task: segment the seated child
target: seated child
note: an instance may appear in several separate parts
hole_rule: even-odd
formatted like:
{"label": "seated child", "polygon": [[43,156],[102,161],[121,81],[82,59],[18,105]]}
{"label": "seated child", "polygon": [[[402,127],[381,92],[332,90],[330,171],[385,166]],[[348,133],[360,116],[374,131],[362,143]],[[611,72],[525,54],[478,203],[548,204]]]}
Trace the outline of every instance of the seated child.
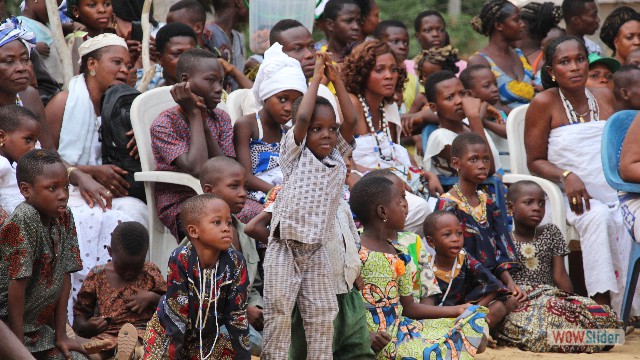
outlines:
{"label": "seated child", "polygon": [[481,344],[485,322],[486,308],[468,304],[453,306],[436,306],[415,302],[412,292],[412,273],[407,267],[411,260],[405,247],[388,239],[388,233],[403,230],[407,211],[407,203],[404,197],[404,191],[396,186],[391,180],[380,176],[364,177],[354,185],[351,195],[351,209],[364,227],[358,252],[362,263],[361,274],[363,285],[361,293],[365,307],[373,348],[378,359],[416,359],[447,358],[457,356],[461,359],[473,358]]}
{"label": "seated child", "polygon": [[616,111],[627,110],[640,110],[640,96],[638,96],[638,92],[640,89],[640,68],[634,65],[623,65],[613,76],[614,89],[613,92],[616,99]]}
{"label": "seated child", "polygon": [[329,53],[332,62],[337,63],[341,61],[349,44],[357,41],[361,35],[360,18],[361,20],[361,10],[356,1],[352,0],[329,0],[326,4],[322,16],[324,23],[323,31],[326,38],[326,44],[320,42],[316,44],[316,49],[320,51]]}
{"label": "seated child", "polygon": [[[496,77],[489,66],[479,64],[468,67],[460,73],[459,78],[466,90],[468,90],[470,95],[488,104],[486,116],[482,120],[485,128],[492,133],[502,138],[506,139],[506,119],[507,121],[506,107],[500,101],[500,94],[497,85]],[[495,136],[491,138],[495,140]]]}
{"label": "seated child", "polygon": [[[232,247],[244,255],[248,275],[250,288],[246,308],[251,340],[251,352],[253,356],[260,356],[262,345],[263,311],[264,305],[262,295],[263,290],[259,256],[256,246],[256,241],[245,233],[245,225],[234,216],[241,212],[247,200],[246,180],[247,176],[245,168],[234,159],[222,155],[208,160],[203,166],[201,171],[200,182],[204,193],[211,194],[221,197],[231,209],[233,230]],[[186,240],[180,245],[187,245]]]}
{"label": "seated child", "polygon": [[17,337],[36,358],[57,359],[85,359],[80,353],[84,351],[78,342],[68,337],[65,329],[67,322],[67,303],[71,289],[70,273],[78,271],[82,268],[73,217],[67,205],[69,180],[65,166],[57,154],[44,150],[31,150],[19,159],[16,175],[21,192],[25,199],[0,229],[0,271],[6,275],[0,278],[0,319],[6,323]]}
{"label": "seated child", "polygon": [[[156,170],[182,172],[198,177],[203,164],[209,158],[222,155],[236,157],[232,139],[233,131],[228,113],[216,108],[220,101],[222,93],[223,70],[215,55],[203,49],[192,49],[180,55],[176,70],[180,83],[175,85],[170,92],[178,105],[162,112],[154,121],[150,127],[153,154]],[[185,236],[179,224],[179,216],[181,205],[186,199],[195,195],[195,191],[185,186],[157,183],[155,189],[156,209],[160,219],[176,238],[181,239]]]}
{"label": "seated child", "polygon": [[509,208],[513,213],[514,224],[513,239],[521,264],[521,271],[513,273],[513,279],[527,293],[527,297],[519,308],[509,314],[497,331],[497,342],[509,346],[514,346],[526,351],[543,352],[586,352],[591,353],[606,350],[603,345],[555,345],[548,342],[549,330],[554,329],[621,329],[622,323],[608,305],[599,305],[590,298],[579,296],[573,293],[573,287],[564,265],[564,258],[569,252],[566,242],[559,228],[553,224],[540,225],[545,213],[545,194],[542,188],[532,181],[520,181],[511,186],[507,195]]}
{"label": "seated child", "polygon": [[621,65],[619,61],[613,58],[602,57],[597,54],[589,54],[589,71],[586,86],[590,88],[594,88],[603,87],[612,90],[614,86],[613,81],[613,74],[619,69]]}
{"label": "seated child", "polygon": [[[247,360],[251,358],[249,347],[249,334],[246,310],[249,282],[244,258],[242,254],[232,248],[232,218],[229,207],[220,197],[210,194],[192,196],[182,204],[181,223],[190,243],[174,250],[169,260],[167,280],[167,293],[160,300],[157,310],[148,324],[144,339],[145,349],[145,359],[184,358],[238,359]],[[228,335],[219,332],[222,326],[226,327]]]}
{"label": "seated child", "polygon": [[249,192],[246,205],[249,209],[246,215],[249,220],[262,211],[262,204],[266,195],[274,186],[282,183],[282,172],[279,165],[280,145],[286,125],[291,119],[292,107],[294,102],[306,92],[307,82],[299,62],[283,53],[280,43],[274,43],[265,53],[265,58],[260,68],[252,89],[253,95],[262,108],[257,112],[239,118],[234,125],[234,144],[239,162],[244,166],[248,173],[247,185]]}
{"label": "seated child", "polygon": [[[415,65],[415,71],[419,81],[422,86],[424,91],[425,86],[428,76],[438,71],[446,70],[457,74],[459,69],[456,64],[458,61],[458,49],[454,48],[450,45],[439,47],[433,47],[422,51],[414,57],[413,62]],[[429,102],[424,93],[419,93],[416,97],[414,102],[408,112],[417,112],[423,109]]]}
{"label": "seated child", "polygon": [[[145,261],[149,244],[149,233],[142,224],[135,222],[122,222],[113,230],[111,244],[108,249],[112,260],[102,265],[95,266],[86,277],[78,294],[78,299],[74,306],[74,329],[79,336],[96,340],[108,340],[108,345],[101,346],[100,358],[108,358],[114,355],[114,351],[118,344],[118,355],[128,359],[133,351],[139,336],[143,337],[147,322],[151,319],[160,298],[166,291],[166,281],[156,265]],[[116,344],[120,330],[127,324],[131,324],[137,332],[132,332],[133,340],[127,350],[122,343]]]}

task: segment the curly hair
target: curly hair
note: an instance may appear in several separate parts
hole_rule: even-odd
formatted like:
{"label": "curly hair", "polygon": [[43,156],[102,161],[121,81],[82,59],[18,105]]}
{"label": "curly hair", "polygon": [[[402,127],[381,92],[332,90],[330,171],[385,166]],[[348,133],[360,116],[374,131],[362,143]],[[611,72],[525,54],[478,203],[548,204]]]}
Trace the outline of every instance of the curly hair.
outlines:
{"label": "curly hair", "polygon": [[442,66],[442,70],[448,70],[454,73],[458,73],[459,69],[456,64],[459,60],[457,55],[458,53],[458,49],[454,48],[450,45],[447,46],[422,50],[414,59],[416,72],[419,78],[423,78],[422,65],[427,61],[433,64],[438,64]]}
{"label": "curly hair", "polygon": [[484,5],[479,15],[474,17],[471,21],[472,28],[481,35],[490,36],[493,32],[495,24],[499,22],[503,22],[507,17],[511,15],[513,10],[518,8],[516,6],[507,0],[488,0]]}
{"label": "curly hair", "polygon": [[[406,78],[406,71],[404,65],[392,51],[390,47],[384,42],[377,40],[370,40],[363,43],[354,48],[351,54],[345,58],[341,72],[342,79],[348,92],[355,94],[360,94],[364,91],[368,77],[375,67],[377,57],[386,54],[391,54],[397,63],[398,79],[396,86],[396,92],[402,92]],[[389,97],[386,101],[393,101],[393,97]]]}
{"label": "curly hair", "polygon": [[630,7],[624,6],[614,9],[608,17],[605,20],[600,29],[600,38],[613,52],[614,57],[616,52],[615,44],[614,43],[620,29],[624,24],[630,21],[640,21],[640,14]]}
{"label": "curly hair", "polygon": [[549,31],[559,23],[562,19],[562,12],[561,7],[557,6],[552,2],[547,2],[543,3],[531,2],[521,9],[521,16],[527,25],[528,32],[531,37],[540,40],[544,39]]}

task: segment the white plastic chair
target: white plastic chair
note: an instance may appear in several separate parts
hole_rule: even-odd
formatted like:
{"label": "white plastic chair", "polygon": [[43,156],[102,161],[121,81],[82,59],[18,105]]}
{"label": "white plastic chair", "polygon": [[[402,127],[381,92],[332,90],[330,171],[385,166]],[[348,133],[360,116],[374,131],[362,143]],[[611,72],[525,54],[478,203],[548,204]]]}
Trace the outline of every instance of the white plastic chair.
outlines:
{"label": "white plastic chair", "polygon": [[247,96],[254,97],[250,89],[237,89],[229,94],[227,98],[226,105],[226,110],[230,117],[232,124],[233,125],[237,119],[245,115],[243,108],[243,102],[245,102]]}
{"label": "white plastic chair", "polygon": [[157,216],[154,195],[154,183],[159,182],[188,186],[201,195],[202,191],[199,180],[188,174],[166,171],[154,171],[155,167],[151,146],[150,128],[152,123],[161,112],[176,105],[170,93],[171,87],[166,86],[150,90],[138,96],[134,101],[131,108],[131,120],[140,158],[142,171],[134,174],[135,180],[144,182],[148,209],[150,236],[149,256],[151,261],[157,264],[162,271],[166,274],[166,265],[171,253],[178,243],[162,223]]}
{"label": "white plastic chair", "polygon": [[[531,175],[527,165],[527,159],[524,138],[525,117],[528,109],[528,105],[523,105],[512,110],[508,116],[507,125],[507,134],[511,164],[511,169],[512,175],[520,174],[521,175]],[[534,178],[547,181],[544,186],[536,180],[543,188],[549,197],[550,202],[552,206],[552,222],[558,226],[562,232],[568,244],[572,241],[579,241],[579,236],[575,228],[566,223],[565,205],[562,193],[559,187],[555,183],[535,176]],[[560,194],[560,202],[554,202],[551,193]],[[551,190],[552,186],[556,190]]]}

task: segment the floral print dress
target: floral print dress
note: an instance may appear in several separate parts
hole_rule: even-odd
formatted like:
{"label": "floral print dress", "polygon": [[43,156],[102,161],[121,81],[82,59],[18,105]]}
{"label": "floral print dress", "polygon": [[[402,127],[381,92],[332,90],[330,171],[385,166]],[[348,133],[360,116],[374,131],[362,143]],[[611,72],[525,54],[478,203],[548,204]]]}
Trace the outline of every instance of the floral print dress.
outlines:
{"label": "floral print dress", "polygon": [[392,339],[375,357],[378,359],[473,359],[479,346],[486,323],[485,319],[486,309],[478,306],[472,306],[456,319],[442,319],[413,320],[402,315],[401,296],[412,296],[412,283],[411,274],[407,269],[407,265],[411,260],[407,253],[406,248],[396,242],[392,242],[397,253],[392,254],[372,251],[360,244],[359,254],[362,263],[361,274],[365,285],[361,293],[367,313],[367,321],[370,332],[386,331]]}

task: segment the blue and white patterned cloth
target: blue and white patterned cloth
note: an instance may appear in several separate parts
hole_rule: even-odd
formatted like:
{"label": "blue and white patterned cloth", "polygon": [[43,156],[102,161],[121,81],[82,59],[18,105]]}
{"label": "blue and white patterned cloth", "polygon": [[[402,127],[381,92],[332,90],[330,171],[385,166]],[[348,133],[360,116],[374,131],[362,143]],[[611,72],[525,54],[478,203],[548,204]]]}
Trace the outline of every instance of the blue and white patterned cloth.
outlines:
{"label": "blue and white patterned cloth", "polygon": [[35,33],[26,30],[22,25],[18,19],[12,16],[12,17],[6,19],[0,23],[0,47],[5,45],[14,40],[19,39],[27,48],[29,52],[36,46]]}

